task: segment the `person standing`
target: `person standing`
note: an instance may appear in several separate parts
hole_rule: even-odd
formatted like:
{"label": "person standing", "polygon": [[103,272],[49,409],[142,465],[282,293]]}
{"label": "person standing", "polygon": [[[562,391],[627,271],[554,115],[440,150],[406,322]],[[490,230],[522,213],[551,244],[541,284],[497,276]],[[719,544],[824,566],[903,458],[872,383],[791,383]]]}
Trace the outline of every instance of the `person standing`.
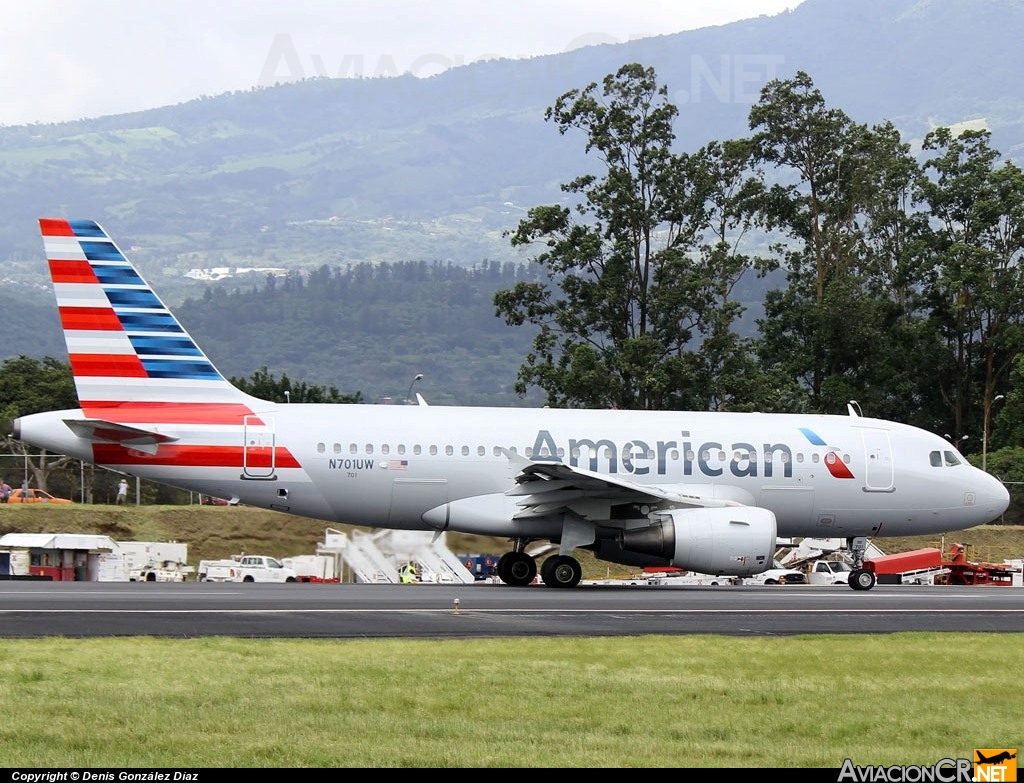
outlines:
{"label": "person standing", "polygon": [[418,581],[418,576],[416,567],[414,563],[410,561],[405,564],[399,571],[400,579],[401,583],[408,584],[414,583]]}
{"label": "person standing", "polygon": [[122,478],[118,485],[116,501],[116,505],[126,505],[128,490],[128,483],[126,479]]}
{"label": "person standing", "polygon": [[9,498],[12,490],[9,484],[4,480],[0,480],[0,503],[5,504],[9,502]]}

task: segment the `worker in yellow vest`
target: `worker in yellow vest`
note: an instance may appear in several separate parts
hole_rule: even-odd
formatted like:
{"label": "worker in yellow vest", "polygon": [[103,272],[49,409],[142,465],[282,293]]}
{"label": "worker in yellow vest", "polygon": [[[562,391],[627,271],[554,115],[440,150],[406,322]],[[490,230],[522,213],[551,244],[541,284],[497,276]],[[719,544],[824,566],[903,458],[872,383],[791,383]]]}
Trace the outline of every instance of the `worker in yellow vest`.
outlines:
{"label": "worker in yellow vest", "polygon": [[400,570],[400,575],[401,583],[406,584],[418,582],[418,576],[416,567],[414,563],[408,561]]}

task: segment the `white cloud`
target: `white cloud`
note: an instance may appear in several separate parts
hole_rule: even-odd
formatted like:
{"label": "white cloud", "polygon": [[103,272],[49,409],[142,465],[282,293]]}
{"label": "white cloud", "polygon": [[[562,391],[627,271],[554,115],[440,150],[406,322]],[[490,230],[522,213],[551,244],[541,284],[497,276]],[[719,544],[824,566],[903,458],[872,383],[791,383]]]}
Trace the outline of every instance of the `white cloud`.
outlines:
{"label": "white cloud", "polygon": [[[435,0],[429,3],[410,0],[295,0],[287,4],[274,0],[177,0],[173,3],[130,0],[36,0],[5,8],[3,66],[0,70],[0,123],[7,125],[65,120],[138,110],[255,86],[271,72],[278,82],[304,75],[351,76],[411,72],[425,77],[449,64],[462,64],[493,56],[524,57],[555,53],[598,42],[617,42],[725,23],[794,7],[801,0],[724,0],[682,3],[677,0],[494,0]],[[278,58],[282,45],[292,48],[292,65]]]}

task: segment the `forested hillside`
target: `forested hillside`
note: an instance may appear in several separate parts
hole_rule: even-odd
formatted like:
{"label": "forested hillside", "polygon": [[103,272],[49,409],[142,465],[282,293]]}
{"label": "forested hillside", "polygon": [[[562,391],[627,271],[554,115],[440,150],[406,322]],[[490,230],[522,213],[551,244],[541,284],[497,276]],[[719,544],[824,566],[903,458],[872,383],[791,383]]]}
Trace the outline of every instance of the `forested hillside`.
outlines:
{"label": "forested hillside", "polygon": [[323,266],[310,272],[268,278],[253,287],[219,287],[208,289],[202,299],[188,300],[176,309],[180,318],[224,375],[246,377],[261,367],[273,368],[274,374],[321,385],[334,385],[343,393],[359,393],[371,403],[388,397],[401,402],[415,374],[424,374],[416,389],[435,404],[522,405],[511,389],[519,366],[528,351],[534,329],[509,327],[495,313],[493,293],[537,273],[532,267],[508,263],[485,263],[472,268],[440,263],[413,262],[345,267]]}
{"label": "forested hillside", "polygon": [[675,124],[681,150],[694,151],[707,142],[745,136],[748,112],[766,82],[805,70],[834,102],[865,123],[891,120],[908,139],[921,139],[932,127],[974,120],[993,130],[994,145],[1012,155],[1024,139],[1021,30],[1024,26],[1024,4],[1018,0],[859,0],[805,0],[788,13],[670,35],[583,48],[547,57],[471,63],[431,78],[316,79],[213,96],[148,111],[62,123],[0,128],[0,254],[8,278],[41,277],[34,219],[44,215],[96,218],[132,250],[147,278],[167,273],[172,283],[191,267],[228,264],[305,266],[365,261],[439,260],[471,265],[486,259],[514,260],[502,235],[531,206],[560,199],[560,185],[592,164],[576,138],[560,136],[544,119],[545,109],[563,92],[599,80],[628,61],[654,66],[682,110]]}

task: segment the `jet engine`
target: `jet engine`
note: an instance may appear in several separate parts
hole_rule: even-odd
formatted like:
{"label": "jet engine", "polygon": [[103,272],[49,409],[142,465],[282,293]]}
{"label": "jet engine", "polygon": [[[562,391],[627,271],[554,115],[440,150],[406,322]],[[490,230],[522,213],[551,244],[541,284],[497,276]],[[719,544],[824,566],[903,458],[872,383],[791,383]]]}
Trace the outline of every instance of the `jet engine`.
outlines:
{"label": "jet engine", "polygon": [[[718,508],[676,509],[659,512],[650,526],[626,529],[622,532],[617,543],[625,559],[617,560],[607,546],[597,553],[601,558],[618,562],[631,562],[648,555],[667,560],[669,564],[683,569],[707,574],[745,576],[761,573],[772,565],[776,546],[777,527],[774,513],[766,509],[749,506]],[[631,557],[630,553],[639,554],[640,558]]]}

